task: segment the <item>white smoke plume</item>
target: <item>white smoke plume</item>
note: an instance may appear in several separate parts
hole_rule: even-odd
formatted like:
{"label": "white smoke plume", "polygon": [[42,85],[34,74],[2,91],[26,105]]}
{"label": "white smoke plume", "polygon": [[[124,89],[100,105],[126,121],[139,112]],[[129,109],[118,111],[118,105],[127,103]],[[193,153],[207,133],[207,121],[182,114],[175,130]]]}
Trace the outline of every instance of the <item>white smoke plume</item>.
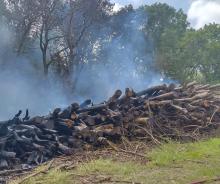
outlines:
{"label": "white smoke plume", "polygon": [[61,105],[66,103],[65,95],[62,92],[57,83],[57,86],[54,81],[52,82],[46,82],[41,73],[37,72],[36,67],[40,64],[36,63],[35,65],[28,59],[23,57],[19,57],[14,53],[12,49],[13,41],[13,37],[8,28],[1,23],[0,32],[0,41],[1,39],[0,48],[0,120],[8,119],[12,117],[19,109],[25,110],[27,107],[30,111],[30,115],[42,114],[46,113],[51,109],[56,107],[56,105]]}
{"label": "white smoke plume", "polygon": [[[109,97],[117,88],[122,90],[128,87],[134,88],[136,90],[141,90],[153,85],[161,83],[161,75],[151,70],[149,66],[153,64],[152,47],[151,43],[147,41],[144,34],[140,29],[141,21],[146,19],[146,17],[141,18],[142,15],[134,12],[127,16],[125,16],[125,20],[120,20],[124,26],[122,29],[126,38],[119,36],[114,38],[111,42],[107,41],[103,46],[106,51],[106,56],[101,58],[99,62],[95,65],[87,64],[79,74],[79,79],[75,91],[75,95],[67,99],[65,91],[61,88],[62,84],[54,79],[47,81],[43,78],[41,65],[40,61],[41,61],[40,53],[35,52],[31,53],[33,60],[33,55],[36,55],[36,61],[32,61],[26,57],[19,57],[15,55],[12,49],[13,37],[8,29],[1,25],[0,34],[0,67],[0,120],[10,118],[20,109],[25,110],[27,107],[30,111],[31,116],[36,115],[43,115],[48,113],[48,111],[56,107],[64,107],[74,102],[81,102],[86,98],[90,98],[96,102],[102,101]],[[99,36],[99,34],[104,35],[109,32],[111,35],[112,29],[103,24],[101,29],[94,29],[94,34]],[[140,68],[144,62],[147,72],[142,73],[136,72],[144,69]],[[87,58],[89,63],[91,63],[92,58]]]}

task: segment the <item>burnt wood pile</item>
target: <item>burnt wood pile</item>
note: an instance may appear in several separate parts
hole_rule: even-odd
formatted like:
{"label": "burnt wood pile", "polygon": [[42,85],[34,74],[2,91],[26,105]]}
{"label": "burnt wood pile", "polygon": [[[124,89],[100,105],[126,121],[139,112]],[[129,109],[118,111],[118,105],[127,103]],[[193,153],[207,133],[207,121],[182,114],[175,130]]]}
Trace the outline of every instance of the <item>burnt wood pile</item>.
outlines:
{"label": "burnt wood pile", "polygon": [[217,128],[220,121],[220,85],[201,85],[193,82],[182,86],[176,86],[173,84],[152,87],[140,92],[136,92],[129,88],[126,89],[124,95],[119,89],[106,101],[98,105],[94,105],[91,100],[87,100],[81,104],[74,103],[65,109],[58,108],[48,115],[30,118],[28,111],[23,115],[21,110],[11,120],[0,122],[0,169],[16,169],[27,168],[44,162],[54,157],[65,154],[67,155],[77,151],[81,151],[89,146],[93,148],[99,147],[105,145],[107,141],[119,142],[121,137],[124,136],[131,140],[138,139],[145,141],[152,141],[157,144],[168,138],[179,140],[197,139],[202,134],[206,134]]}

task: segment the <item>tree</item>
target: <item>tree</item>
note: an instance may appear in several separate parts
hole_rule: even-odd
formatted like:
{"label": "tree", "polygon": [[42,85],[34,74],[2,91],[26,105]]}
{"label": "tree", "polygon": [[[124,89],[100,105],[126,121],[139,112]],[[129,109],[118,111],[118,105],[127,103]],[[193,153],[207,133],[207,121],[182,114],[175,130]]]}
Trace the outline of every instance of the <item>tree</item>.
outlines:
{"label": "tree", "polygon": [[[157,61],[160,61],[160,70],[164,72],[166,76],[170,77],[181,82],[196,80],[203,82],[215,83],[220,81],[220,56],[219,52],[220,46],[220,26],[216,24],[210,24],[199,30],[190,29],[185,32],[185,34],[180,37],[175,37],[176,33],[174,32],[177,30],[170,30],[170,33],[165,34],[163,39],[163,44],[161,45],[160,52],[157,56]],[[174,46],[169,46],[169,42],[171,39]]]}
{"label": "tree", "polygon": [[178,66],[182,65],[182,74],[181,79],[183,80],[184,78],[190,80],[198,79],[204,82],[220,82],[220,55],[219,51],[220,47],[220,26],[216,24],[210,24],[201,29],[197,31],[192,30],[187,32],[185,36],[180,40],[179,45],[181,52],[179,52],[179,56],[176,65]]}
{"label": "tree", "polygon": [[187,16],[181,9],[177,11],[176,9],[166,4],[158,3],[157,3],[150,6],[145,6],[145,9],[147,13],[148,17],[148,21],[146,25],[146,31],[149,37],[154,40],[155,49],[159,47],[161,43],[161,36],[169,29],[173,29],[177,30],[179,34],[184,33],[186,30],[189,24],[187,21]]}
{"label": "tree", "polygon": [[7,10],[6,6],[6,2],[2,0],[0,2],[0,17],[1,19],[4,15],[6,10]]}
{"label": "tree", "polygon": [[[49,68],[53,62],[55,65],[59,61],[65,63],[59,63],[57,66],[65,68],[65,73],[69,75],[77,70],[80,61],[80,57],[76,58],[78,54],[76,51],[87,30],[91,24],[107,16],[112,9],[112,4],[107,0],[93,0],[89,1],[85,0],[68,0],[64,1],[58,0],[21,0],[17,1],[13,0],[4,0],[4,3],[8,5],[4,14],[13,30],[15,30],[17,40],[16,43],[17,53],[20,54],[24,52],[32,43],[35,47],[37,43],[40,46],[36,48],[41,50],[44,75],[47,76],[49,72]],[[65,59],[59,59],[65,56]]]}
{"label": "tree", "polygon": [[50,42],[54,41],[55,38],[57,38],[57,29],[60,22],[61,17],[62,6],[62,2],[58,0],[21,0],[17,1],[13,0],[5,0],[4,3],[8,5],[5,6],[5,10],[4,14],[12,31],[15,35],[16,40],[15,42],[15,46],[17,54],[20,55],[24,53],[24,52],[28,52],[29,47],[35,46],[39,43],[39,47],[36,48],[41,50],[42,56],[42,60],[43,68],[45,76],[49,75],[48,74],[49,65],[51,64],[51,61],[48,61],[48,51],[50,46]]}
{"label": "tree", "polygon": [[6,18],[8,25],[11,29],[14,34],[14,38],[16,39],[15,44],[15,48],[17,53],[20,54],[25,52],[26,48],[29,44],[27,43],[31,41],[33,36],[34,36],[35,31],[35,27],[37,26],[39,19],[39,7],[37,1],[29,0],[17,0],[19,1],[13,0],[3,0],[4,8],[3,16]]}
{"label": "tree", "polygon": [[92,30],[91,26],[102,23],[109,16],[112,10],[113,6],[108,0],[89,0],[91,1],[83,0],[68,0],[65,5],[65,14],[64,18],[63,23],[60,27],[62,31],[63,39],[64,37],[62,53],[66,58],[66,60],[61,67],[63,67],[63,77],[68,81],[70,85],[74,87],[77,82],[79,73],[83,66],[86,53],[80,52],[82,50],[88,47],[90,40],[85,38],[90,36]]}
{"label": "tree", "polygon": [[[53,61],[53,57],[49,58],[48,53],[50,50],[50,55],[52,56],[55,49],[54,48],[52,44],[50,47],[51,41],[53,45],[56,40],[56,44],[57,42],[58,44],[63,37],[60,33],[59,27],[62,21],[63,7],[63,5],[61,1],[57,0],[39,0],[40,12],[39,31],[37,34],[39,39],[40,49],[42,54],[42,58],[44,71],[45,76],[47,76],[49,71],[49,67]],[[59,48],[57,44],[56,46]],[[58,51],[54,52],[57,53],[57,52]]]}
{"label": "tree", "polygon": [[178,43],[180,39],[184,36],[188,28],[189,24],[187,21],[187,15],[181,10],[177,10],[171,7],[166,4],[157,3],[151,6],[145,6],[145,10],[147,11],[148,16],[148,20],[147,24],[145,28],[147,38],[152,40],[154,45],[154,54],[153,52],[156,67],[160,73],[167,77],[174,79],[176,79],[176,76],[180,74],[179,68],[175,68],[179,55],[180,49]]}
{"label": "tree", "polygon": [[92,29],[94,34],[91,38],[95,38],[93,44],[97,45],[94,55],[92,57],[94,61],[99,64],[101,63],[110,67],[115,73],[119,77],[122,72],[124,75],[126,69],[131,68],[126,72],[135,73],[142,73],[146,72],[146,68],[149,68],[150,62],[149,54],[151,56],[152,48],[152,44],[150,44],[150,41],[145,40],[145,33],[143,29],[147,21],[147,17],[146,13],[143,8],[134,9],[130,4],[119,11],[114,13],[109,19],[104,22],[101,27],[96,26],[96,29]]}

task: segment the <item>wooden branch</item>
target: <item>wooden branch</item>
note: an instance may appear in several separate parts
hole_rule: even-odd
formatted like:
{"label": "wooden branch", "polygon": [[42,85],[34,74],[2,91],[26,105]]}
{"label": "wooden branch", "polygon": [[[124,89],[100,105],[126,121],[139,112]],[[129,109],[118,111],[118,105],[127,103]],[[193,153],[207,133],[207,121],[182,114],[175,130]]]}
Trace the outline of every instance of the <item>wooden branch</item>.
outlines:
{"label": "wooden branch", "polygon": [[149,100],[151,101],[154,100],[171,100],[176,98],[177,97],[178,97],[176,93],[174,92],[168,92],[170,93],[166,93],[155,97],[151,97]]}
{"label": "wooden branch", "polygon": [[151,95],[156,91],[164,90],[168,88],[167,87],[166,85],[158,85],[160,86],[155,86],[147,89],[140,92],[136,93],[136,96]]}
{"label": "wooden branch", "polygon": [[118,152],[122,152],[133,155],[138,156],[144,158],[146,158],[146,155],[140,154],[135,152],[124,150],[115,146],[112,142],[108,141],[107,140],[108,145],[114,150]]}
{"label": "wooden branch", "polygon": [[21,184],[30,179],[31,178],[36,177],[38,175],[47,173],[51,168],[54,162],[54,159],[50,161],[45,169],[43,170],[38,171],[27,176],[20,180],[17,184]]}

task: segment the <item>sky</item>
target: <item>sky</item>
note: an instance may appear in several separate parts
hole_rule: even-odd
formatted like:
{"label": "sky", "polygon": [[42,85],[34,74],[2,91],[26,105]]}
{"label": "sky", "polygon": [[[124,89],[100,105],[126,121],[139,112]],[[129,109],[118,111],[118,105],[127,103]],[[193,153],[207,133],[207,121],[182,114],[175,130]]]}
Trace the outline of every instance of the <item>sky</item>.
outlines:
{"label": "sky", "polygon": [[176,8],[177,9],[183,9],[185,13],[186,13],[188,17],[188,21],[190,22],[192,27],[196,29],[202,28],[205,24],[214,23],[212,22],[219,23],[220,25],[220,0],[111,0],[115,5],[115,10],[116,10],[123,6],[127,4],[131,4],[136,8],[141,5],[145,4],[149,4],[149,5],[157,2],[166,3]]}

